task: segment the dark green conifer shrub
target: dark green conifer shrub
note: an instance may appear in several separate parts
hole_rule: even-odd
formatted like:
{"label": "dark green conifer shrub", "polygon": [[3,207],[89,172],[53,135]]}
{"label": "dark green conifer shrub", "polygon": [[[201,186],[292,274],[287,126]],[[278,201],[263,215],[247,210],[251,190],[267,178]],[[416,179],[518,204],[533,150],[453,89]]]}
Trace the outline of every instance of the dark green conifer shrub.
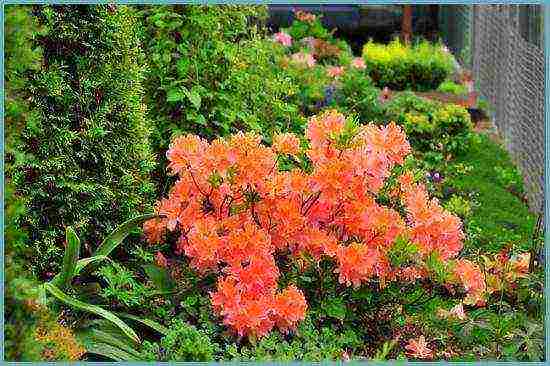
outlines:
{"label": "dark green conifer shrub", "polygon": [[84,242],[93,243],[91,248],[83,248],[88,252],[119,223],[141,212],[150,210],[153,188],[149,180],[149,173],[153,167],[148,138],[149,134],[145,105],[142,101],[143,59],[133,10],[125,6],[40,6],[35,9],[37,18],[43,28],[34,38],[43,50],[43,61],[39,70],[30,73],[28,84],[30,111],[21,134],[21,143],[18,150],[25,154],[25,158],[15,164],[13,172],[16,194],[24,198],[28,214],[18,223],[28,231],[27,249],[34,271],[40,275],[57,271],[62,255],[65,226],[73,225]]}

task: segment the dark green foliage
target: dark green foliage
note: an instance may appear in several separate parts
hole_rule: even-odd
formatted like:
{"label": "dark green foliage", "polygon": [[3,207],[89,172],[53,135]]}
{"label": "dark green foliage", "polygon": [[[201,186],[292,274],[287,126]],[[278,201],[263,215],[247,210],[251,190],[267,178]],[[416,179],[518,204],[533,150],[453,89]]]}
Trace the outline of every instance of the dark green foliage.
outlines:
{"label": "dark green foliage", "polygon": [[147,176],[153,165],[149,150],[148,129],[142,97],[143,67],[135,21],[130,8],[123,6],[43,6],[37,8],[37,16],[44,29],[35,36],[45,55],[41,68],[30,75],[28,87],[31,112],[26,121],[19,150],[25,154],[25,159],[17,162],[13,170],[13,178],[19,195],[23,197],[29,213],[19,224],[29,232],[28,253],[35,272],[42,275],[59,268],[64,238],[64,226],[72,225],[82,240],[94,246],[120,222],[150,208],[152,188]]}
{"label": "dark green foliage", "polygon": [[175,319],[172,323],[169,329],[169,333],[161,339],[159,343],[153,343],[145,341],[143,347],[143,359],[150,361],[192,361],[196,362],[213,361],[214,357],[214,353],[217,345],[213,344],[205,333],[198,330],[194,327],[183,322],[179,319]]}

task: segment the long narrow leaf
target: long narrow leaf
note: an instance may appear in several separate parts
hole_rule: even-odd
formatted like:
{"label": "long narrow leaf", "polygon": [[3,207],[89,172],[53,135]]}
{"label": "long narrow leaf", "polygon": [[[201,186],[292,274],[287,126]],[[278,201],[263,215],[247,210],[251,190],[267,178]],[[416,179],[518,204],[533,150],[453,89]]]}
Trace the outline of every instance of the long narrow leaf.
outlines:
{"label": "long narrow leaf", "polygon": [[[74,271],[73,278],[79,274],[84,268],[90,264],[103,260],[109,260],[109,257],[105,256],[94,256],[92,257],[86,258],[78,260],[75,267]],[[50,282],[56,286],[60,286],[61,280],[61,273],[58,273]]]}
{"label": "long narrow leaf", "polygon": [[63,289],[67,287],[71,282],[75,274],[75,270],[79,255],[80,245],[80,241],[72,227],[66,227],[66,245],[62,268],[60,274],[59,282],[59,286]]}
{"label": "long narrow leaf", "polygon": [[79,274],[81,270],[85,268],[88,265],[95,262],[103,260],[109,259],[109,257],[102,255],[96,255],[91,257],[82,259],[77,262],[75,270],[75,275]]}
{"label": "long narrow leaf", "polygon": [[110,345],[119,349],[131,355],[137,359],[140,357],[139,351],[132,347],[135,345],[126,343],[120,338],[121,334],[119,333],[114,335],[104,331],[95,328],[91,328],[80,334],[79,338],[83,340],[87,340],[88,342],[103,343]]}
{"label": "long narrow leaf", "polygon": [[145,214],[147,215],[142,215],[129,220],[117,227],[99,246],[93,256],[108,256],[128,235],[133,228],[143,222],[149,219],[153,218],[157,216],[156,214]]}
{"label": "long narrow leaf", "polygon": [[125,323],[119,318],[111,312],[95,305],[82,302],[67,295],[54,285],[50,283],[43,284],[48,291],[59,300],[74,308],[95,314],[108,320],[117,326],[131,339],[138,343],[141,343],[140,339],[134,331]]}
{"label": "long narrow leaf", "polygon": [[116,347],[106,343],[96,342],[91,341],[87,344],[85,346],[87,353],[99,355],[115,361],[138,361],[138,358]]}
{"label": "long narrow leaf", "polygon": [[118,317],[129,319],[135,321],[144,325],[154,330],[163,335],[167,335],[169,333],[169,329],[164,326],[161,324],[152,320],[145,318],[136,316],[131,314],[123,313],[117,313]]}

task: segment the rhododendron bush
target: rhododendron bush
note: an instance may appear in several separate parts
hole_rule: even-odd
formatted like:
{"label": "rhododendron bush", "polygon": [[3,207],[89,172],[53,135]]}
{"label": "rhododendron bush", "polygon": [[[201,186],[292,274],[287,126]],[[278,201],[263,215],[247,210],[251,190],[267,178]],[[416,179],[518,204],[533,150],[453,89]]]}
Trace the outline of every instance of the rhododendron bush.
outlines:
{"label": "rhododendron bush", "polygon": [[[405,172],[396,179],[390,179],[395,167],[402,166],[411,149],[402,129],[393,123],[383,126],[355,124],[333,110],[310,118],[304,142],[290,132],[275,136],[271,147],[262,145],[260,136],[250,133],[241,133],[209,142],[193,135],[180,136],[173,141],[167,154],[170,170],[179,177],[168,197],[158,202],[156,209],[160,217],[145,224],[144,229],[150,242],[160,242],[166,230],[179,233],[178,252],[187,256],[195,270],[202,274],[213,273],[218,275],[217,289],[210,294],[214,310],[223,317],[223,322],[241,336],[263,336],[276,326],[283,331],[292,330],[306,316],[307,302],[301,290],[293,285],[278,289],[280,273],[275,255],[282,255],[315,263],[324,258],[335,260],[339,284],[358,287],[369,281],[377,281],[382,288],[390,281],[412,281],[430,274],[425,259],[436,257],[451,269],[448,280],[463,285],[477,301],[481,287],[477,281],[481,271],[469,262],[452,261],[462,248],[463,235],[459,218],[445,211],[435,199],[430,199],[424,186],[414,181],[410,173]],[[396,244],[404,239],[417,249],[406,265],[395,265],[388,255]],[[279,162],[284,159],[298,161],[305,155],[309,161],[306,168],[297,162],[291,170],[279,170]],[[390,187],[391,204],[383,205],[378,201],[381,191]]]}

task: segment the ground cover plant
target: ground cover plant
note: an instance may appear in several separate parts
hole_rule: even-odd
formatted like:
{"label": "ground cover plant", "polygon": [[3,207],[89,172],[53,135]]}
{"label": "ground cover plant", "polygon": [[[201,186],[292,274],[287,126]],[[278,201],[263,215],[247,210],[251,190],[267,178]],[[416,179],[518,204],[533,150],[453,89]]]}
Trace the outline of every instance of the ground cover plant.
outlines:
{"label": "ground cover plant", "polygon": [[[491,132],[475,128],[464,106],[431,100],[417,89],[461,94],[466,84],[451,83],[452,55],[439,45],[424,42],[408,47],[395,41],[389,45],[365,44],[392,84],[383,84],[367,54],[355,57],[347,44],[321,25],[320,15],[296,11],[291,26],[271,33],[265,28],[266,8],[261,6],[128,5],[10,6],[7,46],[7,67],[8,143],[6,208],[6,356],[11,360],[165,361],[480,360],[540,361],[544,354],[542,318],[544,308],[540,221],[526,206],[521,175]],[[400,66],[386,61],[397,54],[422,54],[425,62],[418,66],[410,55]],[[82,165],[81,159],[92,156],[94,164]],[[28,166],[37,171],[29,182]]]}

